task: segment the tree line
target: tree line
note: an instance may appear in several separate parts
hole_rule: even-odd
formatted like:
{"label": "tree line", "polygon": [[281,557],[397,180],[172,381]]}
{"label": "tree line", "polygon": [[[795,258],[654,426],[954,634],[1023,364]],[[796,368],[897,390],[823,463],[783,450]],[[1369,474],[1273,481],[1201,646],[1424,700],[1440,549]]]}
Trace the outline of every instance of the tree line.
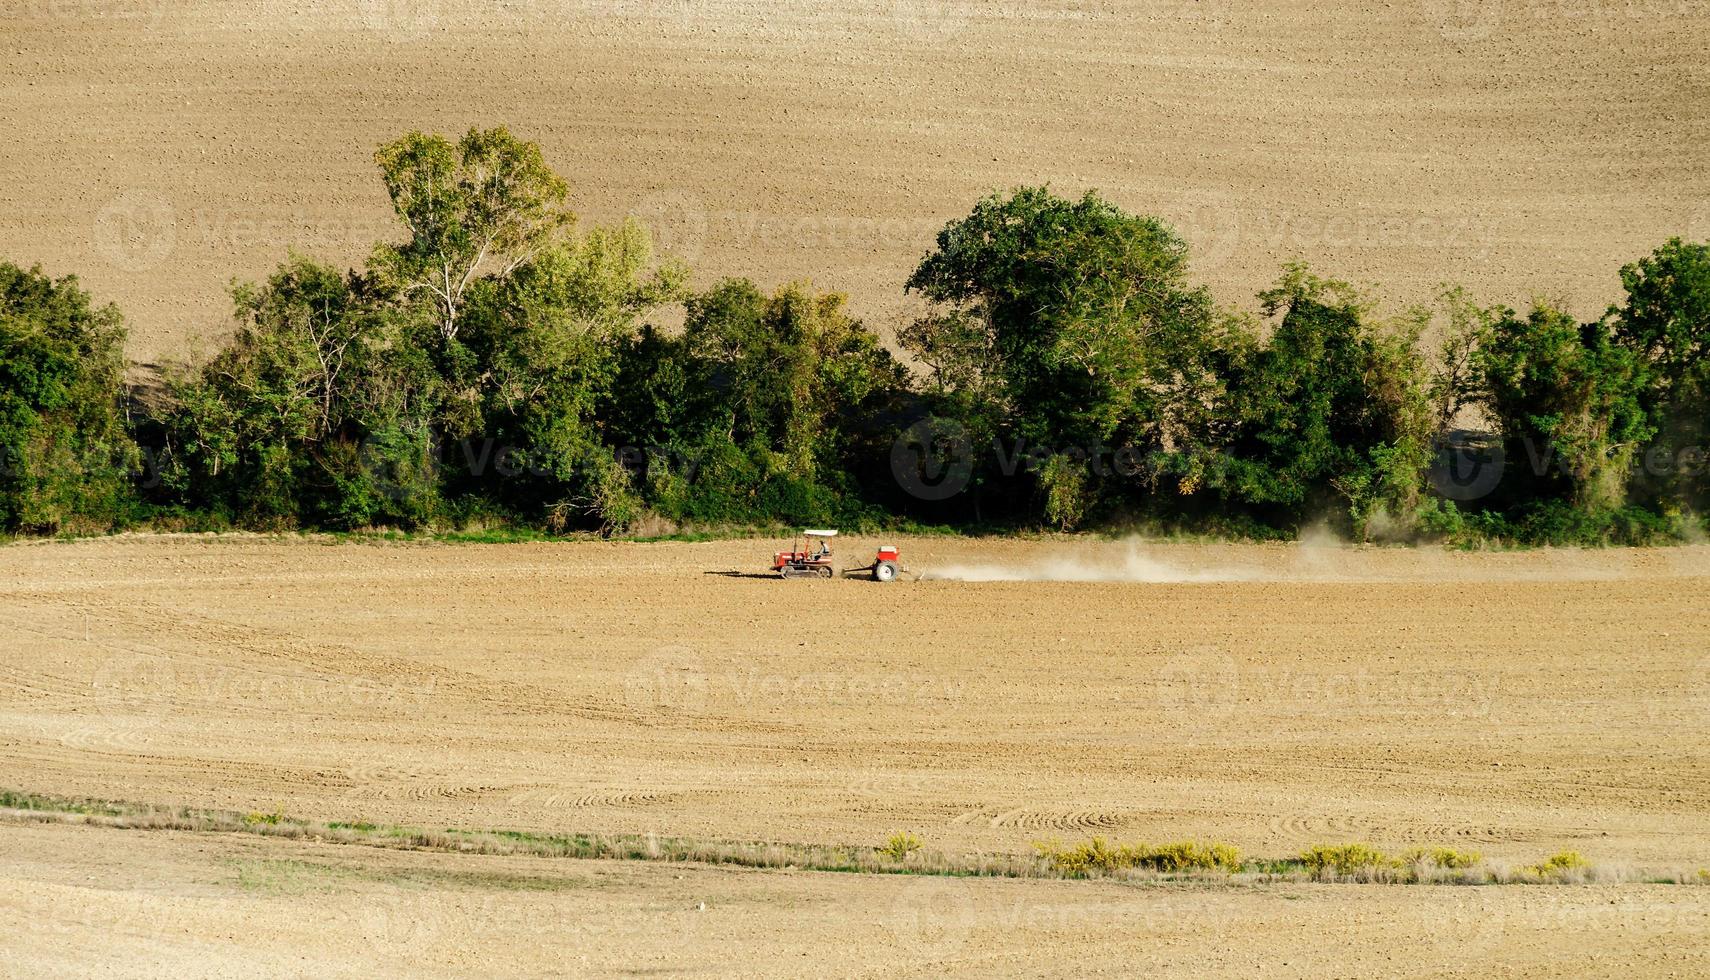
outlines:
{"label": "tree line", "polygon": [[1040,187],[989,196],[946,226],[904,286],[927,310],[896,337],[912,365],[893,355],[836,295],[799,282],[768,291],[736,278],[696,291],[683,264],[658,256],[639,223],[581,229],[568,205],[569,188],[534,145],[502,129],[472,130],[460,140],[413,132],[380,148],[374,158],[401,224],[400,240],[378,243],[361,269],[340,269],[295,252],[263,281],[233,286],[233,335],[211,357],[170,369],[157,385],[129,385],[120,311],[95,305],[76,281],[0,263],[0,527],[10,533],[90,532],[129,526],[284,529],[507,527],[626,535],[644,527],[927,526],[971,529],[1156,527],[1273,537],[1322,521],[1358,538],[1630,544],[1699,534],[1710,485],[1704,430],[1710,417],[1710,245],[1672,240],[1620,270],[1624,299],[1590,323],[1541,300],[1518,312],[1446,287],[1433,304],[1388,316],[1353,286],[1292,264],[1260,295],[1258,314],[1221,308],[1189,275],[1189,245],[1164,221],[1127,213],[1094,193],[1068,200]]}

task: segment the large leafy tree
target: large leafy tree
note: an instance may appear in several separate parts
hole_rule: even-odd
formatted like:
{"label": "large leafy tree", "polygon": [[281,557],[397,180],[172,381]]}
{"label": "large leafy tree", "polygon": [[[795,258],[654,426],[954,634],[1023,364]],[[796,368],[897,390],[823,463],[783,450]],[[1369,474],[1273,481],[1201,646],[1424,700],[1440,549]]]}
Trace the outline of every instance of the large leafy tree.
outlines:
{"label": "large leafy tree", "polygon": [[1381,511],[1405,519],[1417,507],[1429,454],[1430,419],[1427,383],[1416,345],[1418,330],[1411,324],[1387,330],[1371,324],[1369,308],[1347,283],[1319,278],[1301,265],[1290,266],[1276,287],[1259,295],[1267,315],[1281,318],[1266,343],[1248,345],[1246,355],[1230,364],[1221,446],[1220,487],[1227,499],[1256,507],[1275,520],[1294,522],[1329,513],[1337,500],[1346,503],[1357,531]]}
{"label": "large leafy tree", "polygon": [[358,525],[377,521],[415,523],[451,515],[447,490],[463,510],[495,507],[534,520],[544,515],[566,527],[588,513],[603,528],[625,525],[633,501],[600,423],[623,349],[650,310],[682,298],[686,272],[677,264],[656,262],[646,230],[633,223],[575,234],[564,206],[565,183],[544,164],[538,147],[500,129],[471,131],[459,144],[414,132],[380,149],[378,158],[388,189],[412,236],[407,243],[377,246],[368,273],[344,273],[295,255],[263,284],[236,287],[236,335],[214,358],[176,380],[161,432],[170,447],[165,477],[182,497],[250,522]]}
{"label": "large leafy tree", "polygon": [[169,386],[173,407],[165,418],[166,480],[183,497],[243,519],[265,523],[308,522],[350,526],[381,520],[418,521],[429,516],[436,505],[430,423],[440,401],[438,380],[401,318],[392,315],[386,293],[371,280],[294,254],[262,284],[237,284],[233,290],[236,330],[232,340],[209,361],[176,377]]}
{"label": "large leafy tree", "polygon": [[1683,386],[1701,384],[1710,368],[1710,243],[1687,243],[1675,237],[1645,257],[1622,268],[1621,275],[1627,302],[1610,310],[1615,337],[1654,367],[1656,397],[1665,403]]}
{"label": "large leafy tree", "polygon": [[863,325],[848,315],[842,294],[816,292],[807,284],[787,284],[768,297],[748,280],[728,280],[688,302],[684,341],[700,389],[708,393],[707,418],[734,444],[761,448],[780,472],[809,481],[827,476],[838,464],[849,424],[903,384],[904,372]]}
{"label": "large leafy tree", "polygon": [[123,348],[125,329],[116,306],[94,307],[73,276],[54,280],[34,270],[0,262],[0,529],[47,531],[80,524],[106,526],[120,518],[130,498],[131,477],[138,458],[124,417]]}
{"label": "large leafy tree", "polygon": [[1564,497],[1582,511],[1615,508],[1625,501],[1628,475],[1635,452],[1655,432],[1643,404],[1650,377],[1642,357],[1617,342],[1603,323],[1582,324],[1563,311],[1540,302],[1523,319],[1508,310],[1485,331],[1474,357],[1484,377],[1483,402],[1505,441],[1510,475],[1515,475],[1516,464],[1525,463],[1530,471],[1525,479],[1505,479],[1504,485],[1517,487],[1520,498]]}
{"label": "large leafy tree", "polygon": [[726,280],[688,299],[682,336],[647,330],[623,348],[622,382],[611,405],[614,430],[665,454],[674,466],[653,475],[650,499],[671,517],[716,521],[821,521],[856,516],[859,472],[889,448],[886,422],[907,382],[906,372],[861,323],[848,315],[842,295],[818,292],[806,284],[788,284],[768,294],[747,280]]}
{"label": "large leafy tree", "polygon": [[563,521],[576,509],[594,514],[603,527],[614,528],[627,523],[626,514],[634,509],[601,415],[614,398],[622,351],[638,335],[644,318],[662,306],[682,300],[686,292],[686,270],[674,262],[655,262],[650,236],[634,221],[549,244],[485,299],[470,317],[469,343],[486,378],[482,432],[516,452],[530,479],[507,479],[497,487],[500,498],[529,510],[547,509]]}
{"label": "large leafy tree", "polygon": [[375,157],[395,210],[411,235],[406,243],[377,246],[372,265],[395,283],[405,297],[430,297],[441,334],[448,342],[458,335],[461,313],[471,289],[484,273],[502,278],[540,254],[575,220],[567,205],[568,184],[547,165],[537,144],[516,139],[504,126],[488,130],[472,129],[455,145],[442,136],[412,132],[380,148]]}
{"label": "large leafy tree", "polygon": [[966,218],[948,224],[906,285],[937,304],[932,313],[901,336],[908,349],[934,370],[933,382],[982,428],[1007,428],[1023,439],[1058,452],[1042,473],[1048,517],[1067,526],[1080,518],[1095,490],[1066,453],[1095,451],[1116,437],[1162,443],[1170,402],[1203,377],[1203,351],[1213,310],[1207,291],[1187,284],[1187,246],[1168,226],[1154,218],[1130,215],[1092,192],[1075,201],[1057,197],[1044,188],[1025,188],[981,200]]}
{"label": "large leafy tree", "polygon": [[1647,453],[1644,488],[1653,498],[1659,495],[1700,509],[1710,503],[1710,467],[1703,455],[1710,438],[1710,243],[1689,243],[1674,239],[1620,271],[1627,298],[1624,304],[1611,308],[1607,317],[1617,342],[1629,350],[1646,366],[1651,382],[1643,394],[1644,405],[1657,432],[1656,441]]}

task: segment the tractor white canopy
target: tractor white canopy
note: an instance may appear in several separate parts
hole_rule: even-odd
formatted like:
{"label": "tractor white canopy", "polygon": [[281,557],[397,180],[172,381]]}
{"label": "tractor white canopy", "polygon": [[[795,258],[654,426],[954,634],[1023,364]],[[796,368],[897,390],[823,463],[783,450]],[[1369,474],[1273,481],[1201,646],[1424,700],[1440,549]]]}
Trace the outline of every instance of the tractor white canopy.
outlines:
{"label": "tractor white canopy", "polygon": [[837,536],[838,532],[835,530],[804,530],[804,536],[811,537],[829,538]]}

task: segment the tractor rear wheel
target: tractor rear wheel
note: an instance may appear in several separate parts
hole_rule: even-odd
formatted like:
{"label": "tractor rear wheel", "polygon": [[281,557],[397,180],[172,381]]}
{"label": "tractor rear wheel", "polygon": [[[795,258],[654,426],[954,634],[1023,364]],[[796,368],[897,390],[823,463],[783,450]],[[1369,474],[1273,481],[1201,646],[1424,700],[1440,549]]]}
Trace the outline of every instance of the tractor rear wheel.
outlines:
{"label": "tractor rear wheel", "polygon": [[819,576],[824,579],[830,579],[834,577],[834,571],[829,567],[821,567],[818,571]]}
{"label": "tractor rear wheel", "polygon": [[875,565],[873,576],[875,581],[883,583],[893,581],[897,575],[897,567],[893,562],[881,561]]}

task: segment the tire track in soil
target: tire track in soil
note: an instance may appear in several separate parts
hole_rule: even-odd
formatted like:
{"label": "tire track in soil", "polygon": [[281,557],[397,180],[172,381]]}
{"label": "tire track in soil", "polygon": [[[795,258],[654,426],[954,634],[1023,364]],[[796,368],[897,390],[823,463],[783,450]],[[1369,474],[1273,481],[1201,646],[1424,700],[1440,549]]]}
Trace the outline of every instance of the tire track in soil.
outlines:
{"label": "tire track in soil", "polygon": [[[405,691],[404,700],[426,700],[448,695],[488,705],[501,705],[510,713],[548,715],[606,721],[627,721],[625,712],[573,703],[545,689],[405,659],[368,653],[349,645],[311,639],[291,631],[254,627],[136,599],[127,601],[124,611],[96,603],[64,603],[49,601],[48,606],[84,613],[88,631],[82,635],[49,629],[10,619],[0,622],[13,629],[71,643],[86,643],[116,654],[159,661],[169,670],[204,671],[206,676],[247,675],[256,685],[291,684],[344,689],[367,715],[380,714],[387,706],[389,692]],[[87,697],[87,691],[76,682],[46,674],[27,674],[13,667],[5,675],[17,674],[20,684],[62,696]],[[171,649],[133,641],[113,641],[110,633],[164,635],[185,645]],[[247,706],[217,697],[224,711],[243,712]],[[420,711],[420,703],[395,707],[402,716]],[[271,714],[276,708],[257,704],[248,711]],[[248,662],[233,663],[233,653],[248,657]],[[219,651],[199,654],[197,647]]]}
{"label": "tire track in soil", "polygon": [[[659,728],[660,717],[639,718],[633,708],[602,705],[599,694],[573,699],[548,688],[508,679],[501,680],[434,664],[370,653],[346,644],[313,639],[288,630],[258,627],[129,598],[123,611],[96,604],[71,604],[73,608],[117,630],[147,630],[225,651],[244,653],[260,662],[275,661],[310,669],[308,676],[272,668],[273,675],[284,681],[311,679],[325,683],[353,684],[360,697],[402,687],[405,692],[420,691],[427,702],[448,694],[504,714],[583,720],[650,729]],[[730,717],[724,714],[673,712],[676,723],[690,730],[716,726],[722,731],[774,736],[801,736],[806,726]],[[159,650],[153,654],[200,664],[214,670],[232,670],[230,657]],[[114,650],[148,654],[107,641]],[[397,710],[411,714],[419,708],[409,703]],[[372,712],[375,705],[363,704],[364,713]],[[260,664],[254,669],[266,673],[270,667]]]}
{"label": "tire track in soil", "polygon": [[[1706,581],[1639,579],[1587,588],[1573,583],[1461,583],[1083,588],[1052,586],[789,589],[700,577],[698,569],[734,566],[756,548],[745,543],[564,547],[553,558],[579,570],[572,596],[558,574],[528,585],[478,572],[515,563],[512,549],[445,549],[432,563],[463,566],[427,619],[428,589],[405,588],[396,614],[375,627],[375,592],[336,578],[271,605],[249,588],[0,590],[0,634],[21,638],[22,657],[0,657],[4,757],[30,790],[268,807],[276,796],[294,813],[449,826],[654,829],[724,838],[776,836],[871,841],[912,826],[946,848],[1017,848],[1026,837],[1175,839],[1188,832],[1263,853],[1267,840],[1306,844],[1364,839],[1383,848],[1462,842],[1506,858],[1593,841],[1588,858],[1644,861],[1701,852],[1708,837],[1695,823],[1710,757],[1689,726],[1659,724],[1641,706],[1701,686]],[[1421,724],[1386,708],[1302,716],[1285,698],[1233,700],[1209,748],[1158,724],[1147,680],[1172,649],[1232,650],[1257,678],[1331,678],[1415,684],[1422,663],[1490,682],[1491,712],[1477,723]],[[915,700],[832,703],[813,697],[653,706],[624,702],[622,683],[634,652],[691,635],[711,681],[727,676],[959,678],[959,711],[937,712]],[[231,560],[246,572],[342,570],[383,553],[367,548],[167,541],[134,544],[120,559],[203,570]],[[514,628],[535,637],[552,624],[539,608],[561,603],[581,645],[573,670],[508,642]],[[907,546],[1024,565],[1064,544],[1008,541],[922,541]],[[135,694],[80,722],[99,660],[136,660]],[[1286,548],[1171,546],[1172,561],[1287,565]],[[1591,555],[1466,556],[1470,570],[1522,567],[1552,574]],[[777,640],[777,624],[808,612],[824,625],[826,643],[800,648]],[[176,703],[156,696],[147,672],[158,661],[184,683]],[[101,574],[99,550],[76,546],[60,575]],[[1410,574],[1414,552],[1360,551],[1359,561]],[[1445,643],[1433,617],[1445,608],[1477,643]],[[32,582],[53,575],[53,548],[28,553]],[[635,556],[692,571],[661,583]],[[489,629],[440,629],[440,615]],[[879,649],[860,646],[879,629],[890,639]],[[265,700],[286,685],[299,700]],[[1565,609],[1575,633],[1559,635]]]}
{"label": "tire track in soil", "polygon": [[1404,840],[1422,844],[1449,844],[1463,841],[1489,844],[1502,843],[1523,843],[1536,839],[1536,835],[1523,830],[1501,826],[1367,818],[1350,815],[1285,814],[1267,818],[1265,826],[1274,839],[1307,844],[1336,843],[1374,839]]}
{"label": "tire track in soil", "polygon": [[64,741],[43,741],[30,744],[10,743],[6,755],[20,765],[31,762],[38,770],[90,772],[99,782],[130,785],[140,776],[174,785],[192,786],[213,784],[256,788],[258,797],[294,789],[310,796],[348,786],[348,778],[335,769],[306,764],[300,765],[221,758],[189,757],[156,752],[145,754],[108,749],[98,744],[80,748],[77,754],[68,757]]}
{"label": "tire track in soil", "polygon": [[1009,809],[981,808],[959,815],[950,821],[953,826],[983,826],[993,829],[1015,829],[1033,831],[1084,831],[1121,829],[1130,822],[1129,816],[1118,812],[1093,809],[1043,809],[1025,808]]}

